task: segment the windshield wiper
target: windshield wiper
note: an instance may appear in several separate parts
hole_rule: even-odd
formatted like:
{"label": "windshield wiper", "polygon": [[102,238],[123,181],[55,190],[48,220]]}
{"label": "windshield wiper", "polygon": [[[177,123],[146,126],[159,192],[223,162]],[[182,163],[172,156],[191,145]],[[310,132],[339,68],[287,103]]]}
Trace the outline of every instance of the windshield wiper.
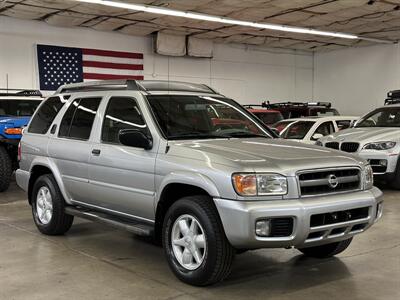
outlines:
{"label": "windshield wiper", "polygon": [[250,137],[258,137],[269,138],[271,137],[261,134],[257,134],[255,133],[245,132],[240,131],[238,132],[229,133],[229,136],[232,137],[243,137],[241,138]]}
{"label": "windshield wiper", "polygon": [[223,135],[208,133],[191,132],[189,133],[185,133],[176,135],[172,135],[168,136],[168,139],[176,139],[174,140],[181,139],[199,139],[218,138],[230,138],[230,136],[228,135]]}

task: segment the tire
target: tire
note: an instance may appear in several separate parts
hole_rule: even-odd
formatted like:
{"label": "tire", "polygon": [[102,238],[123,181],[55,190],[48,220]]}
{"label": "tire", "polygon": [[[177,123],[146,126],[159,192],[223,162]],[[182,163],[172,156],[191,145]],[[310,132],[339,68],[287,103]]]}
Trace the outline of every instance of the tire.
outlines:
{"label": "tire", "polygon": [[[178,279],[186,283],[197,286],[207,286],[221,281],[229,275],[234,257],[235,251],[227,239],[222,225],[217,212],[210,198],[206,196],[194,196],[184,197],[173,204],[168,210],[164,219],[162,240],[166,257],[170,267]],[[172,245],[172,236],[176,236],[176,230],[180,227],[176,221],[185,221],[185,218],[192,218],[198,222],[197,227],[194,231],[204,233],[203,240],[205,245],[202,251],[200,246],[199,248],[200,256],[202,256],[202,262],[196,267],[187,265],[186,267],[179,261],[178,257],[174,251],[180,251],[187,248],[180,246]],[[199,263],[192,254],[192,260],[194,265]],[[200,235],[194,235],[193,240],[194,242]]]}
{"label": "tire", "polygon": [[12,161],[8,153],[4,147],[0,146],[0,192],[2,192],[6,191],[9,187],[13,170],[12,169]]}
{"label": "tire", "polygon": [[349,238],[349,239],[338,242],[328,244],[319,246],[305,248],[299,249],[303,254],[309,257],[320,258],[328,258],[336,255],[346,250],[352,241],[353,238]]}
{"label": "tire", "polygon": [[398,161],[397,164],[396,168],[395,175],[393,178],[389,183],[390,187],[397,190],[400,190],[400,161]]}
{"label": "tire", "polygon": [[[67,232],[71,228],[74,217],[65,213],[65,201],[52,174],[47,174],[39,177],[34,184],[32,191],[32,213],[35,224],[40,232],[46,235],[61,235]],[[51,210],[51,214],[51,217],[47,217],[50,215],[46,212]]]}

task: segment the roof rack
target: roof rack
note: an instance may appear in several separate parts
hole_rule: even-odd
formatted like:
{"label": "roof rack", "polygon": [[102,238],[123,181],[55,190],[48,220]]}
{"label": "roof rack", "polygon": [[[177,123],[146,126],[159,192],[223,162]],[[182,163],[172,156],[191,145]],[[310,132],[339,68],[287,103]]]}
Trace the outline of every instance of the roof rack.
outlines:
{"label": "roof rack", "polygon": [[330,102],[289,102],[291,101],[286,102],[270,103],[269,101],[265,101],[260,105],[263,107],[270,108],[270,109],[286,107],[305,107],[318,106],[322,106],[328,108],[332,107]]}
{"label": "roof rack", "polygon": [[394,91],[389,91],[387,94],[387,98],[386,98],[384,103],[385,105],[398,104],[400,103],[400,90],[392,90]]}
{"label": "roof rack", "polygon": [[150,92],[153,91],[169,91],[192,92],[215,94],[219,94],[214,89],[204,84],[200,84],[174,81],[148,80],[104,80],[100,81],[95,81],[79,83],[68,84],[60,86],[56,92],[57,94],[60,93],[83,92],[105,90],[129,90]]}
{"label": "roof rack", "polygon": [[57,89],[56,94],[63,93],[78,92],[82,92],[95,91],[112,89],[123,90],[133,90],[137,91],[140,90],[144,90],[138,84],[137,80],[104,80],[102,81],[96,81],[86,82],[67,84],[61,86]]}
{"label": "roof rack", "polygon": [[39,90],[23,89],[16,89],[0,88],[0,96],[23,96],[30,97],[28,96],[37,97],[43,97],[41,92]]}

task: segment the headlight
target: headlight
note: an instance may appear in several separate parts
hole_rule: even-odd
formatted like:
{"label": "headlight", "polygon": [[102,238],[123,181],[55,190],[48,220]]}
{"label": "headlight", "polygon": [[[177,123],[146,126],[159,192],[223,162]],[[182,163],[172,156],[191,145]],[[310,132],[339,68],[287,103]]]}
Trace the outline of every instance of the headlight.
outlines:
{"label": "headlight", "polygon": [[364,169],[364,189],[371,189],[373,186],[373,171],[371,166],[370,165],[366,165]]}
{"label": "headlight", "polygon": [[385,142],[377,142],[366,144],[363,148],[363,149],[380,150],[387,150],[392,148],[395,147],[396,143],[396,142],[387,141]]}
{"label": "headlight", "polygon": [[233,185],[237,193],[242,196],[252,196],[275,195],[282,195],[287,194],[287,180],[284,176],[277,174],[233,174],[232,179]]}

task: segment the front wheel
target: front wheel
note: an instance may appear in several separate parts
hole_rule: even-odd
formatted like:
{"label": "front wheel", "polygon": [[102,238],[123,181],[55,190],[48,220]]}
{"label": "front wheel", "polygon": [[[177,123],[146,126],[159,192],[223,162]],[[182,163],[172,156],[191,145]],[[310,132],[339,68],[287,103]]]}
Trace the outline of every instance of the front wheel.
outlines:
{"label": "front wheel", "polygon": [[305,248],[299,249],[303,254],[310,257],[319,258],[328,258],[336,255],[346,250],[349,246],[352,241],[353,238],[349,238],[349,239],[338,242],[328,244],[324,245]]}
{"label": "front wheel", "polygon": [[234,257],[234,250],[226,238],[222,225],[216,210],[210,198],[206,196],[191,196],[182,198],[173,204],[169,209],[166,214],[163,226],[163,245],[169,265],[176,276],[182,281],[189,284],[199,286],[205,286],[221,281],[229,275]]}

